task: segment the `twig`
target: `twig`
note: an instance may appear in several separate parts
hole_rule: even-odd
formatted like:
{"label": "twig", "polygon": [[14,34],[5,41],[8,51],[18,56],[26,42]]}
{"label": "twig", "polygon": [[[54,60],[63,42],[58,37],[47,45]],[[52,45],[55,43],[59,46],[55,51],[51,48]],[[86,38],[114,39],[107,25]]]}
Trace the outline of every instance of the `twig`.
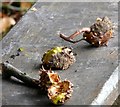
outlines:
{"label": "twig", "polygon": [[6,62],[5,62],[1,64],[2,66],[2,78],[6,78],[7,79],[11,77],[12,76],[13,76],[18,79],[25,83],[26,84],[32,86],[39,87],[39,80],[33,78],[29,76],[25,73],[16,68],[12,65]]}
{"label": "twig", "polygon": [[80,42],[81,41],[86,39],[83,38],[79,40],[74,41],[70,39],[70,38],[65,36],[64,34],[60,34],[60,37],[65,40],[69,42],[74,43]]}
{"label": "twig", "polygon": [[82,40],[86,40],[83,38],[79,40],[75,40],[77,41],[71,40],[73,39],[80,34],[84,32],[90,32],[90,28],[83,28],[81,29],[78,31],[77,31],[71,35],[67,37],[66,35],[62,34],[60,34],[60,37],[65,40],[72,43],[76,43],[81,41]]}

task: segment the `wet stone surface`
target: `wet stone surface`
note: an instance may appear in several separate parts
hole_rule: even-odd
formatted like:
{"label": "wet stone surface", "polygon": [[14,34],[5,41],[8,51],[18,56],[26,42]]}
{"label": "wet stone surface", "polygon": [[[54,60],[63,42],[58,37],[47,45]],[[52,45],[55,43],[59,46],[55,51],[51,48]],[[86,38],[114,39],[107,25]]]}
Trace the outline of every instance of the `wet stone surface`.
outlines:
{"label": "wet stone surface", "polygon": [[[57,70],[60,75],[62,79],[69,79],[74,85],[72,98],[65,104],[68,105],[89,105],[96,97],[104,84],[108,79],[117,66],[118,64],[118,32],[117,34],[118,29],[116,27],[114,34],[114,38],[110,39],[107,47],[103,47],[95,48],[91,46],[91,45],[84,41],[76,44],[72,44],[65,41],[61,39],[57,33],[61,32],[67,35],[71,34],[75,31],[83,27],[88,27],[93,24],[96,18],[106,16],[110,17],[113,22],[117,27],[118,19],[118,7],[117,3],[94,3],[96,2],[90,3],[49,3],[42,3],[38,2],[33,6],[38,10],[36,11],[29,10],[22,18],[12,29],[2,41],[2,61],[7,61],[22,71],[23,71],[36,78],[38,78],[39,64],[40,66],[42,56],[45,51],[55,46],[65,46],[72,47],[74,52],[78,55],[76,57],[77,61],[68,69],[63,71]],[[28,87],[23,84],[19,82],[16,82],[12,80],[3,80],[2,83],[2,101],[3,105],[49,105],[51,104],[46,95],[42,92],[37,89]],[[17,53],[19,48],[23,49],[17,56]],[[81,36],[76,37],[81,39]]]}

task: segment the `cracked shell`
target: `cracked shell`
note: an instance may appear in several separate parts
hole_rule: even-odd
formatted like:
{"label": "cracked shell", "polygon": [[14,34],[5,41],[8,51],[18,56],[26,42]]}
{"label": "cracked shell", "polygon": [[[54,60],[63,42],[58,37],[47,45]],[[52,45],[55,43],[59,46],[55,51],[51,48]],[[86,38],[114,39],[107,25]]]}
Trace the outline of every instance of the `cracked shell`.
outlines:
{"label": "cracked shell", "polygon": [[75,57],[71,49],[66,47],[55,47],[51,49],[44,53],[42,60],[42,63],[44,67],[50,69],[48,68],[57,69],[68,69],[70,65],[72,65],[75,61]]}
{"label": "cracked shell", "polygon": [[51,85],[56,84],[59,82],[61,82],[60,78],[58,74],[53,72],[54,71],[49,70],[45,70],[41,69],[40,72],[40,79],[39,80],[40,86],[43,90],[47,90]]}
{"label": "cracked shell", "polygon": [[64,80],[66,81],[58,82],[58,83],[53,85],[48,88],[48,96],[50,100],[51,100],[53,104],[58,105],[64,104],[68,99],[70,99],[71,96],[73,91],[72,89],[73,85],[70,81]]}

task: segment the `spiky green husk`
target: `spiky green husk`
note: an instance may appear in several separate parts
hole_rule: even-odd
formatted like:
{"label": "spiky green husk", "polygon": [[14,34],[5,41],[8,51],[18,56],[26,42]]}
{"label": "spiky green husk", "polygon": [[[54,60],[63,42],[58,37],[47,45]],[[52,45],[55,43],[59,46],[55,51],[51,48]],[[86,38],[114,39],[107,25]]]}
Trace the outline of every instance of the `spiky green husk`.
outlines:
{"label": "spiky green husk", "polygon": [[58,105],[64,104],[68,99],[70,99],[71,96],[73,91],[72,88],[73,86],[71,82],[66,80],[61,82],[60,82],[56,84],[55,84],[48,88],[48,96],[50,100],[51,100],[53,104]]}
{"label": "spiky green husk", "polygon": [[75,57],[71,49],[70,49],[66,47],[55,47],[51,49],[44,53],[46,54],[43,55],[42,62],[44,66],[44,67],[58,69],[66,69],[75,62]]}

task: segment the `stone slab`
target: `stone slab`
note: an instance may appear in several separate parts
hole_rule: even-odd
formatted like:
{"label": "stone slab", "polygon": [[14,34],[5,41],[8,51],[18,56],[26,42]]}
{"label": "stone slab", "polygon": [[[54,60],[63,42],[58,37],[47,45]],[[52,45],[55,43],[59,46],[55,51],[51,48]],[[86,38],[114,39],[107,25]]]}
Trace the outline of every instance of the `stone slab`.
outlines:
{"label": "stone slab", "polygon": [[[59,32],[69,35],[75,31],[83,27],[89,27],[95,20],[98,17],[109,16],[116,26],[118,26],[118,4],[111,2],[85,2],[87,3],[82,2],[76,3],[78,2],[38,2],[33,6],[38,10],[36,11],[29,10],[22,18],[12,29],[2,41],[2,61],[9,61],[13,65],[22,71],[23,71],[36,78],[38,78],[39,65],[41,62],[41,58],[44,52],[49,49],[55,46],[65,46],[72,47],[74,52],[77,53],[77,60],[68,70],[62,71],[57,71],[62,79],[69,79],[74,85],[73,93],[72,98],[64,105],[90,105],[98,95],[106,82],[110,77],[118,65],[118,29],[116,28],[114,33],[114,37],[109,42],[107,47],[103,47],[95,48],[90,46],[87,42],[83,41],[77,44],[72,44],[65,41],[58,37]],[[2,104],[5,105],[46,105],[50,106],[51,104],[46,95],[45,95],[37,89],[33,88],[27,87],[23,84],[19,82],[11,80],[2,80]],[[13,59],[10,55],[15,55],[20,47],[24,48],[24,51],[18,56]]]}

